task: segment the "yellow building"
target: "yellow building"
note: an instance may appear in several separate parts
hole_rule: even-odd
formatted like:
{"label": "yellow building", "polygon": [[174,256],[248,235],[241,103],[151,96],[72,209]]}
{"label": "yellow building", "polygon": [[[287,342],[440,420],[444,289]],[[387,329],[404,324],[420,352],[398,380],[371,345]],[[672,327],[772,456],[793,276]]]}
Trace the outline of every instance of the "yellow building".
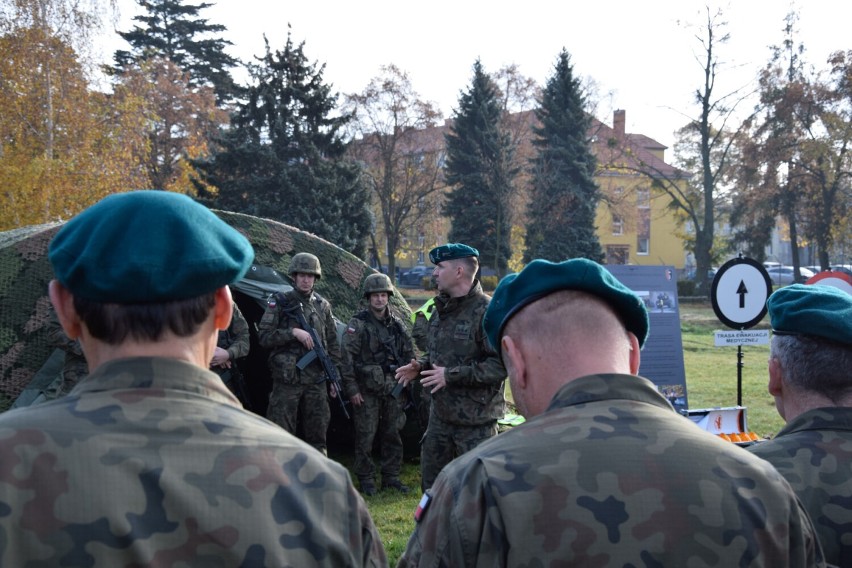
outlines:
{"label": "yellow building", "polygon": [[[670,265],[683,270],[686,258],[683,242],[679,237],[675,215],[666,207],[670,200],[663,191],[651,189],[654,177],[664,177],[670,180],[683,180],[687,174],[665,162],[665,146],[647,136],[625,132],[625,110],[615,110],[612,128],[594,118],[588,134],[598,163],[595,177],[602,194],[596,221],[598,236],[608,264]],[[425,255],[432,247],[445,243],[449,229],[447,221],[441,214],[440,203],[429,206],[430,214],[422,218],[415,228],[401,238],[396,265],[404,269],[426,261]],[[419,157],[427,156],[442,165],[445,157],[444,135],[450,127],[448,123],[420,131],[416,137],[408,142]],[[513,224],[517,227],[525,227],[526,191],[529,174],[525,171],[515,180],[520,189],[513,207],[519,214]],[[536,118],[531,110],[509,116],[507,122],[515,132],[530,132]],[[517,151],[519,162],[525,164],[534,151],[530,135],[525,135]],[[375,236],[383,241],[380,229]],[[362,156],[361,160],[367,163],[373,161]],[[378,244],[381,251],[385,250],[383,242]],[[382,253],[382,264],[388,262]],[[440,173],[436,183],[442,183]]]}
{"label": "yellow building", "polygon": [[613,128],[595,120],[590,133],[594,152],[598,161],[598,168],[595,177],[603,196],[597,211],[596,224],[599,239],[609,264],[670,265],[683,270],[686,259],[684,244],[679,237],[676,219],[669,207],[670,198],[662,191],[651,187],[653,178],[665,178],[671,181],[686,179],[686,173],[666,163],[664,159],[665,146],[647,136],[625,133],[625,110],[618,110],[614,112]]}

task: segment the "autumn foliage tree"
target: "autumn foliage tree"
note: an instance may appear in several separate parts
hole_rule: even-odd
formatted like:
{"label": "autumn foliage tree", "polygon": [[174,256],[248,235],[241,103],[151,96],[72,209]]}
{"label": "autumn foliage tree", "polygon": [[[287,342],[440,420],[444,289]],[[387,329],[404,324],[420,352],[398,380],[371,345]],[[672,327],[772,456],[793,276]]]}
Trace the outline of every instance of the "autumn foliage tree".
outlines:
{"label": "autumn foliage tree", "polygon": [[389,274],[394,274],[403,236],[424,234],[426,222],[439,211],[438,199],[443,185],[440,173],[443,141],[439,139],[428,139],[423,131],[434,126],[440,115],[432,104],[421,99],[412,86],[407,74],[394,65],[383,66],[379,76],[373,78],[362,92],[347,96],[347,107],[355,115],[352,124],[356,139],[350,146],[350,155],[362,164],[376,203],[386,247]]}
{"label": "autumn foliage tree", "polygon": [[146,141],[139,135],[143,118],[141,101],[136,97],[128,97],[118,106],[107,95],[89,90],[84,70],[70,45],[43,27],[18,28],[0,38],[0,138],[0,230],[68,218],[116,189],[134,189],[143,184],[144,173],[134,167],[133,154],[144,151]]}
{"label": "autumn foliage tree", "polygon": [[[807,243],[815,245],[820,266],[825,270],[831,265],[829,256],[844,227],[843,220],[850,205],[850,179],[852,175],[852,87],[852,52],[835,52],[828,60],[829,72],[820,76],[804,60],[805,46],[796,43],[796,13],[789,13],[785,19],[784,39],[781,44],[772,48],[772,56],[759,78],[761,107],[747,138],[741,144],[742,182],[736,195],[733,220],[740,227],[739,234],[751,248],[758,250],[768,245],[770,221],[780,216],[790,243],[794,269],[801,267],[800,245]],[[762,232],[749,231],[748,226],[765,227]]]}
{"label": "autumn foliage tree", "polygon": [[204,156],[208,153],[208,140],[222,127],[228,124],[228,116],[224,110],[216,106],[213,88],[193,86],[187,73],[182,71],[171,60],[153,57],[132,66],[119,77],[116,86],[116,98],[124,100],[130,97],[139,97],[145,101],[146,119],[145,131],[148,143],[137,159],[147,173],[150,187],[184,193],[194,192],[192,179],[199,176],[190,161]]}

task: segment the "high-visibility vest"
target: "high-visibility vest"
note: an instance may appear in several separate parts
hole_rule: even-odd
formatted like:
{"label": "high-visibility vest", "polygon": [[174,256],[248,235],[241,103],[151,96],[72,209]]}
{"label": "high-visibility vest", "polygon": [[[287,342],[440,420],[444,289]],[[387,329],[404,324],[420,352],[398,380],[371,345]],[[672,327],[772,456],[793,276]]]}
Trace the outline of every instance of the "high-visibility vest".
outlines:
{"label": "high-visibility vest", "polygon": [[414,323],[416,319],[417,313],[422,313],[425,317],[427,321],[430,319],[434,312],[435,306],[435,298],[433,297],[426,302],[419,308],[413,312],[410,317],[412,323]]}

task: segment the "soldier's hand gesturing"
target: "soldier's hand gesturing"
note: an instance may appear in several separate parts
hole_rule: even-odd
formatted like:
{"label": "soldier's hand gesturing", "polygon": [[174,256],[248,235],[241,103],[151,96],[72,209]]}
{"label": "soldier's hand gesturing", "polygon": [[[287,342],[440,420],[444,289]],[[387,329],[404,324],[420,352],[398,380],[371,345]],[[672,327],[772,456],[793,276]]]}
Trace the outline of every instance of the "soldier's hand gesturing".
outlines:
{"label": "soldier's hand gesturing", "polygon": [[421,364],[413,358],[410,363],[398,368],[395,373],[395,377],[399,383],[400,379],[407,385],[418,376],[421,370]]}
{"label": "soldier's hand gesturing", "polygon": [[424,388],[430,389],[433,394],[441,389],[446,387],[445,368],[433,365],[431,369],[422,371],[423,378],[420,381]]}

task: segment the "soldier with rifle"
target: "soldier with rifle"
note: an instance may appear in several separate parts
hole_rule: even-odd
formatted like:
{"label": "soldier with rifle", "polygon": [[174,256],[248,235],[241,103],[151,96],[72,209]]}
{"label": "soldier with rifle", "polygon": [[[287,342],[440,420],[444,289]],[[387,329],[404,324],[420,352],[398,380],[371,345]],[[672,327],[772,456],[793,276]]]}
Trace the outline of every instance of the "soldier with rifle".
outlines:
{"label": "soldier with rifle", "polygon": [[327,455],[326,435],[330,420],[329,395],[340,398],[337,370],[340,366],[340,351],[330,302],[314,293],[314,283],[322,277],[319,259],[311,253],[297,253],[291,260],[289,272],[295,289],[271,298],[258,326],[258,339],[261,346],[270,350],[269,365],[273,382],[267,413],[267,417],[292,434],[301,435],[306,442]]}
{"label": "soldier with rifle", "polygon": [[412,340],[405,323],[388,308],[389,297],[394,293],[390,279],[381,273],[368,276],[364,282],[364,295],[370,306],[357,314],[350,320],[344,335],[344,390],[353,407],[356,435],[354,471],[359,480],[361,491],[367,496],[376,494],[374,478],[375,468],[372,457],[373,444],[377,433],[380,441],[382,489],[390,488],[407,494],[410,489],[399,480],[403,457],[403,444],[400,434],[405,418],[402,392],[404,385],[395,378],[397,368],[408,363],[415,356]]}

